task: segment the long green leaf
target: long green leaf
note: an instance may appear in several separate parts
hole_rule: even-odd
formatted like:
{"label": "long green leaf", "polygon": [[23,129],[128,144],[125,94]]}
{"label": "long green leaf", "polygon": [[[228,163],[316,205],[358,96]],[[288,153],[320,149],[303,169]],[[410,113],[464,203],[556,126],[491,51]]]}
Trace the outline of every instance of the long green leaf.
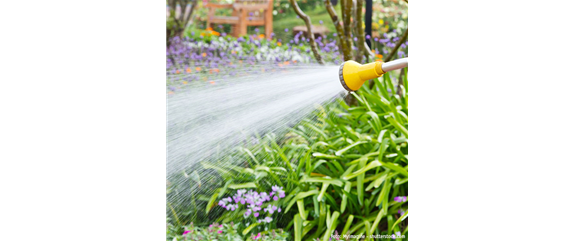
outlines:
{"label": "long green leaf", "polygon": [[324,238],[323,236],[323,241],[328,241],[332,235],[337,225],[338,219],[338,218],[340,214],[339,212],[335,211],[331,216],[328,221],[327,228],[328,226],[328,230],[325,233]]}
{"label": "long green leaf", "polygon": [[408,138],[408,132],[407,128],[406,128],[395,120],[394,118],[390,116],[386,116],[386,120],[387,120],[396,128]]}
{"label": "long green leaf", "polygon": [[299,213],[300,214],[302,219],[304,220],[308,219],[307,218],[308,211],[305,210],[304,202],[303,199],[299,199],[298,201],[297,199],[297,205]]}
{"label": "long green leaf", "polygon": [[313,182],[328,183],[334,185],[339,186],[339,187],[343,185],[343,181],[339,180],[340,179],[335,179],[328,177],[305,177],[299,182]]}
{"label": "long green leaf", "polygon": [[221,188],[217,188],[211,197],[206,207],[206,214],[209,213],[209,212],[213,206],[213,205],[219,194],[219,192]]}
{"label": "long green leaf", "polygon": [[323,196],[325,193],[329,185],[329,183],[323,183],[322,186],[321,190],[318,196],[317,195],[317,200],[320,201],[322,201]]}
{"label": "long green leaf", "polygon": [[348,180],[358,176],[365,173],[367,171],[371,169],[379,166],[383,166],[383,165],[380,161],[376,160],[374,160],[364,167],[352,173],[342,177],[343,180]]}
{"label": "long green leaf", "polygon": [[408,210],[397,220],[396,220],[391,229],[395,229],[393,228],[399,223],[405,220],[408,216]]}
{"label": "long green leaf", "polygon": [[[341,205],[341,212],[344,213],[347,205],[347,200],[349,197],[345,194],[343,192],[342,196],[343,194]],[[346,181],[344,189],[346,192],[350,192],[351,188],[351,183]]]}
{"label": "long green leaf", "polygon": [[251,159],[252,160],[254,161],[255,165],[260,165],[259,161],[257,160],[250,150],[246,148],[242,148],[242,151],[246,153]]}
{"label": "long green leaf", "polygon": [[314,157],[328,159],[341,159],[341,157],[332,155],[325,154],[316,152],[316,153],[311,154],[314,156]]}
{"label": "long green leaf", "polygon": [[289,211],[293,204],[298,200],[309,196],[314,195],[319,193],[319,191],[315,189],[316,190],[311,190],[306,192],[300,193],[295,196],[296,197],[292,199],[289,204],[285,210],[285,212]]}
{"label": "long green leaf", "polygon": [[371,236],[372,234],[371,223],[366,220],[363,221],[365,225],[366,237],[365,241],[366,240],[372,240]]}
{"label": "long green leaf", "polygon": [[382,219],[386,215],[387,215],[385,210],[384,209],[380,209],[377,216],[374,221],[373,225],[370,231],[372,233],[374,233],[375,229],[379,226],[378,225]]}
{"label": "long green leaf", "polygon": [[353,221],[354,217],[353,215],[349,215],[349,218],[348,216],[347,221],[341,234],[342,235],[346,235]]}
{"label": "long green leaf", "polygon": [[337,156],[339,156],[350,149],[358,145],[363,144],[368,142],[366,141],[358,141],[342,149],[338,150],[335,154]]}
{"label": "long green leaf", "polygon": [[295,237],[295,241],[301,241],[302,239],[302,220],[300,215],[299,214],[295,214],[294,219],[294,227]]}
{"label": "long green leaf", "polygon": [[408,171],[404,168],[395,163],[384,162],[380,164],[387,168],[397,172],[407,177],[408,177]]}
{"label": "long green leaf", "polygon": [[376,203],[377,206],[383,203],[383,208],[386,215],[387,210],[386,209],[386,205],[388,202],[389,190],[391,186],[391,182],[390,181],[391,177],[389,176],[384,182],[382,189]]}
{"label": "long green leaf", "polygon": [[244,229],[242,233],[244,236],[248,234],[250,230],[259,225],[261,223],[254,223],[252,224],[245,229]]}
{"label": "long green leaf", "polygon": [[257,185],[253,182],[248,182],[250,183],[234,184],[230,184],[228,187],[232,189],[238,189],[253,188],[257,188]]}

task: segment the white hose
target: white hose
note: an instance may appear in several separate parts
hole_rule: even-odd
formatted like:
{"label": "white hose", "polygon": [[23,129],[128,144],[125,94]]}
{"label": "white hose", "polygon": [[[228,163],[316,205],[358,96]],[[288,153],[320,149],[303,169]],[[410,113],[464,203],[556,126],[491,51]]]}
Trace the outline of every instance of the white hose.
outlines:
{"label": "white hose", "polygon": [[388,72],[394,70],[403,68],[408,66],[408,58],[400,58],[402,59],[397,59],[389,62],[383,63],[381,68],[384,72]]}

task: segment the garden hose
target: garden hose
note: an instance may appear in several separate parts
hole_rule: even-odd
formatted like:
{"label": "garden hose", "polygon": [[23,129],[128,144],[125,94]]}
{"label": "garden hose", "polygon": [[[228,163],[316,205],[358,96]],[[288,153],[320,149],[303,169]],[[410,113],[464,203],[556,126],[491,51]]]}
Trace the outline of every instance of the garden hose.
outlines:
{"label": "garden hose", "polygon": [[381,62],[376,62],[365,64],[363,65],[351,60],[345,62],[341,65],[339,69],[339,73],[340,81],[344,88],[349,91],[355,91],[359,89],[363,84],[367,80],[376,78],[381,76],[387,72],[394,70],[403,68],[408,66],[408,58],[402,58],[396,60],[385,63]]}

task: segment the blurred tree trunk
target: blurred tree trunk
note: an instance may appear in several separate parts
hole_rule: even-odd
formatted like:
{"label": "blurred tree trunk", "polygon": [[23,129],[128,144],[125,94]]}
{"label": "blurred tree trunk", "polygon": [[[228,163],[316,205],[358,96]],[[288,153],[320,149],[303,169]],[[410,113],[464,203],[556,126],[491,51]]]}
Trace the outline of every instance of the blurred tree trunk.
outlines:
{"label": "blurred tree trunk", "polygon": [[332,3],[330,0],[324,0],[324,3],[336,29],[337,33],[337,37],[339,44],[340,51],[342,51],[343,55],[345,61],[353,59],[350,53],[350,47],[349,49],[344,39],[344,31],[340,21],[338,15],[337,15]]}
{"label": "blurred tree trunk", "polygon": [[[169,47],[170,39],[177,36],[181,38],[186,28],[189,24],[195,8],[197,4],[197,0],[167,0],[170,14],[166,24],[167,33],[166,36],[166,43]],[[190,5],[190,10],[186,11],[188,5]],[[178,5],[181,10],[176,11]]]}
{"label": "blurred tree trunk", "polygon": [[320,54],[319,53],[317,45],[315,41],[314,34],[312,30],[312,26],[310,17],[303,12],[299,7],[296,1],[294,0],[289,0],[290,3],[293,8],[298,16],[305,22],[307,29],[307,31],[311,48],[315,58],[319,64],[324,65],[324,63]]}

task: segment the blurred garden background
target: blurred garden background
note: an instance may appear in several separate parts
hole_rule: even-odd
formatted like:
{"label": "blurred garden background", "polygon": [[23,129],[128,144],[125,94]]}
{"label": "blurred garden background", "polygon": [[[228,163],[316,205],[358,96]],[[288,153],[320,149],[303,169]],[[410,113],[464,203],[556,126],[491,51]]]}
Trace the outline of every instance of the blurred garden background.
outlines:
{"label": "blurred garden background", "polygon": [[[292,124],[287,131],[261,133],[252,140],[200,160],[167,180],[166,240],[368,240],[383,239],[408,240],[408,69],[390,72],[366,83],[361,89],[336,100],[320,104],[302,120]],[[264,6],[268,0],[198,0],[168,0],[166,6],[166,93],[169,97],[191,88],[228,84],[236,78],[254,76],[277,71],[295,71],[319,65],[336,66],[349,60],[365,63],[380,61],[386,62],[408,56],[408,2],[404,0],[327,0],[274,0],[267,8],[247,6]],[[244,33],[238,20],[243,16],[250,21],[258,21],[272,14],[272,25],[246,26]],[[211,23],[210,16],[220,16],[221,23]]]}

